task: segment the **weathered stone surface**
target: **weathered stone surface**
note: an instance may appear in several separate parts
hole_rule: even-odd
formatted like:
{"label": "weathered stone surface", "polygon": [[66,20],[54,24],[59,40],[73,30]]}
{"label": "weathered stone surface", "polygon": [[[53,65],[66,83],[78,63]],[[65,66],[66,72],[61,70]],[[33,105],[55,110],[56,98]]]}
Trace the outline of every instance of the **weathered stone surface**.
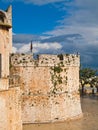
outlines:
{"label": "weathered stone surface", "polygon": [[[82,114],[81,108],[79,90],[78,92],[79,86],[79,55],[63,55],[63,59],[62,60],[56,55],[42,55],[36,60],[32,59],[32,55],[18,54],[13,54],[11,57],[11,67],[12,65],[11,71],[11,75],[17,76],[21,79],[17,80],[20,82],[20,86],[22,94],[22,117],[23,123],[36,123],[49,122],[62,121],[77,117],[78,116]],[[17,85],[17,81],[14,80],[13,84],[10,84],[10,86],[14,86]]]}
{"label": "weathered stone surface", "polygon": [[0,78],[3,77],[8,77],[9,75],[9,54],[11,53],[12,49],[12,29],[7,26],[8,25],[12,26],[10,25],[12,25],[11,20],[12,22],[12,16],[11,7],[9,7],[7,11],[4,11],[0,10]]}
{"label": "weathered stone surface", "polygon": [[16,88],[17,87],[11,88],[9,88],[9,66],[10,68],[9,59],[9,54],[11,53],[12,45],[12,28],[11,30],[12,22],[12,11],[11,6],[5,11],[0,10],[0,130],[22,130],[22,126],[21,111],[21,100],[20,98],[21,94],[19,86]]}
{"label": "weathered stone surface", "polygon": [[8,90],[9,86],[9,79],[7,78],[2,78],[4,79],[0,79],[0,91],[7,90]]}
{"label": "weathered stone surface", "polygon": [[18,88],[11,88],[7,91],[4,91],[0,92],[0,130],[22,130],[22,126],[21,113],[21,104],[20,93],[20,89]]}

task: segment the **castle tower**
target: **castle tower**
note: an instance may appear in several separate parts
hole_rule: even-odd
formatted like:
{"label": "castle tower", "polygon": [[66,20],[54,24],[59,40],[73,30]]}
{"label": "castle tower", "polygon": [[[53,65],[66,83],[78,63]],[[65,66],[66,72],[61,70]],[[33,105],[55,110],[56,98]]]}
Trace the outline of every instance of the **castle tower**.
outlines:
{"label": "castle tower", "polygon": [[9,7],[6,11],[0,10],[0,116],[0,130],[22,130],[21,110],[20,90],[20,88],[19,87],[15,88],[16,87],[10,88],[9,85],[9,54],[11,53],[12,47],[12,8],[10,5]]}
{"label": "castle tower", "polygon": [[9,75],[9,54],[11,53],[12,47],[12,8],[10,5],[9,7],[6,11],[0,10],[0,78],[7,78]]}

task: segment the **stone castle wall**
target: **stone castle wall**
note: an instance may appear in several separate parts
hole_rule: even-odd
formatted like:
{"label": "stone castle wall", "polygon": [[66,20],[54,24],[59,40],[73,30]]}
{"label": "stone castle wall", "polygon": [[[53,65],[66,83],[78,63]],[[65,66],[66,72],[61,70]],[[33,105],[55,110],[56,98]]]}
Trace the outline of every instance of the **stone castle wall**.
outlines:
{"label": "stone castle wall", "polygon": [[21,102],[20,98],[21,100],[20,93],[20,89],[18,88],[10,88],[9,90],[3,91],[5,90],[1,91],[0,92],[0,130],[22,130],[22,126],[21,113]]}
{"label": "stone castle wall", "polygon": [[31,55],[19,54],[12,54],[11,57],[11,75],[12,77],[10,81],[10,87],[14,87],[20,84],[21,91],[22,97],[22,117],[23,123],[37,123],[48,122],[63,121],[69,119],[71,119],[77,117],[82,114],[80,102],[80,97],[78,89],[79,89],[79,55],[67,55],[69,54],[63,55],[42,55],[38,56],[38,59],[34,60]]}

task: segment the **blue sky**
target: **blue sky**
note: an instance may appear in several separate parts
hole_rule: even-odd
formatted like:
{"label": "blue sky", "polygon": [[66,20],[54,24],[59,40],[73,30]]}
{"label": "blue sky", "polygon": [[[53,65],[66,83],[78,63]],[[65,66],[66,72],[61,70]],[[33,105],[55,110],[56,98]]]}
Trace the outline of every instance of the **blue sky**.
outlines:
{"label": "blue sky", "polygon": [[56,2],[58,3],[51,2],[51,4],[49,4],[45,3],[45,5],[42,1],[41,3],[39,2],[35,3],[37,2],[29,2],[31,3],[22,2],[21,0],[17,2],[18,1],[13,2],[15,1],[10,2],[10,0],[2,0],[0,6],[0,8],[6,9],[11,3],[13,10],[13,32],[18,33],[33,34],[37,34],[39,35],[43,33],[44,32],[49,31],[54,29],[54,27],[60,25],[59,20],[63,19],[63,17],[66,13],[67,16],[67,12],[66,12],[63,10],[58,9],[59,7],[57,6],[62,6],[63,2]]}
{"label": "blue sky", "polygon": [[61,53],[75,53],[79,52],[81,56],[81,64],[86,67],[89,67],[98,68],[98,37],[98,1],[96,0],[1,0],[0,3],[0,8],[5,10],[11,3],[13,10],[13,52],[23,52],[28,53],[29,51],[30,41],[33,40],[34,53],[50,53],[54,54]]}

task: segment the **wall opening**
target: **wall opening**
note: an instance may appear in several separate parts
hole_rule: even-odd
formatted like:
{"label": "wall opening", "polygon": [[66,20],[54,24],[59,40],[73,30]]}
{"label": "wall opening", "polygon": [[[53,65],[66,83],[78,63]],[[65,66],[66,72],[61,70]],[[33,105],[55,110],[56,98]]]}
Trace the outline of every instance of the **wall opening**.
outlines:
{"label": "wall opening", "polygon": [[60,54],[58,55],[59,59],[60,60],[64,60],[63,55],[64,54]]}

